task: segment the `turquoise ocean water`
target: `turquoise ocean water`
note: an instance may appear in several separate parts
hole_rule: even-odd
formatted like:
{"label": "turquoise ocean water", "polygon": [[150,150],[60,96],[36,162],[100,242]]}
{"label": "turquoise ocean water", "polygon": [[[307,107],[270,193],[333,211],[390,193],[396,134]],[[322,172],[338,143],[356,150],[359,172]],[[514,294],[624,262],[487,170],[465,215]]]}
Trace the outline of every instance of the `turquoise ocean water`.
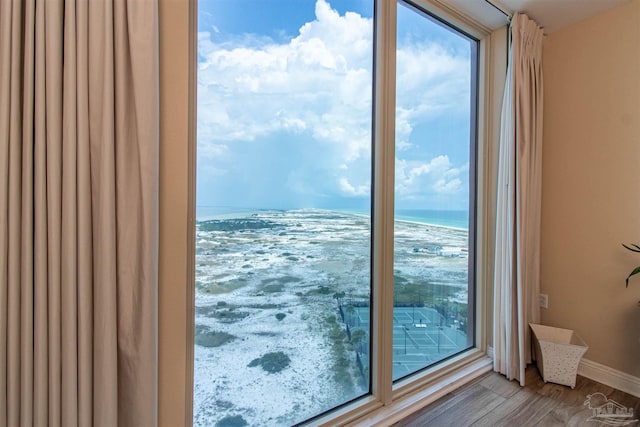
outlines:
{"label": "turquoise ocean water", "polygon": [[[464,229],[468,229],[468,220],[469,216],[468,211],[454,210],[449,211],[443,210],[403,209],[398,209],[395,214],[396,220],[418,222],[423,223]],[[196,219],[199,221],[213,219],[222,219],[248,217],[255,213],[277,211],[272,209],[266,209],[262,210],[258,209],[225,207],[199,206],[196,209]],[[349,214],[368,215],[369,213],[365,211],[343,210],[337,209],[334,211]]]}
{"label": "turquoise ocean water", "polygon": [[468,229],[469,214],[468,211],[459,211],[455,210],[451,211],[443,210],[402,209],[399,209],[394,213],[397,220],[418,222],[457,228]]}

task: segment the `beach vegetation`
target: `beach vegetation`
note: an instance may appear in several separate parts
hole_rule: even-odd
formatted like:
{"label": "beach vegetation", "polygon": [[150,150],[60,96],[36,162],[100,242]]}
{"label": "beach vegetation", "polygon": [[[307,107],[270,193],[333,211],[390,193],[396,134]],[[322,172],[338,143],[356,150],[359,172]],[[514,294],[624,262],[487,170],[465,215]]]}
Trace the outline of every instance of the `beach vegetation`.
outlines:
{"label": "beach vegetation", "polygon": [[259,332],[253,332],[252,335],[264,337],[275,337],[281,335],[275,332],[265,331],[261,331]]}
{"label": "beach vegetation", "polygon": [[216,220],[198,221],[197,225],[199,231],[209,232],[212,231],[221,231],[225,232],[270,229],[282,226],[271,221],[254,218],[232,218],[234,219]]}
{"label": "beach vegetation", "polygon": [[449,324],[454,323],[461,331],[466,331],[466,327],[468,314],[467,304],[444,299],[436,302],[434,306],[440,315],[442,320]]}
{"label": "beach vegetation", "polygon": [[229,415],[221,419],[216,423],[216,427],[243,427],[248,425],[247,421],[240,415],[235,415],[231,416]]}
{"label": "beach vegetation", "polygon": [[262,286],[262,291],[266,293],[273,293],[282,292],[284,289],[284,285],[280,283],[274,283],[266,285]]}
{"label": "beach vegetation", "polygon": [[319,295],[329,295],[333,290],[329,287],[324,285],[320,285],[303,293],[299,292],[300,293],[296,293],[296,295],[301,297]]}
{"label": "beach vegetation", "polygon": [[209,318],[213,318],[223,322],[232,322],[240,320],[248,316],[248,312],[237,310],[237,306],[229,305],[225,303],[222,305],[213,305],[196,307],[196,315],[201,315]]}
{"label": "beach vegetation", "polygon": [[277,373],[288,367],[291,361],[289,357],[283,352],[279,351],[280,352],[272,352],[264,354],[262,357],[254,359],[246,366],[253,367],[260,366],[266,371],[270,373]]}
{"label": "beach vegetation", "polygon": [[338,306],[338,307],[342,307],[342,300],[343,300],[345,296],[345,292],[340,291],[333,294],[333,298],[336,299]]}
{"label": "beach vegetation", "polygon": [[194,338],[195,344],[201,346],[210,348],[213,347],[219,347],[237,338],[232,335],[225,332],[212,330],[212,329],[204,325],[197,324],[195,327],[195,334]]}
{"label": "beach vegetation", "polygon": [[291,283],[297,283],[303,280],[299,277],[294,276],[290,275],[283,275],[285,276],[275,277],[264,279],[260,282],[264,285],[275,283],[283,284],[283,285]]}
{"label": "beach vegetation", "polygon": [[355,308],[352,304],[348,304],[345,306],[345,310],[347,314],[346,324],[347,323],[351,328],[354,324],[354,317],[356,312]]}
{"label": "beach vegetation", "polygon": [[351,371],[351,364],[345,344],[348,342],[346,333],[340,326],[335,315],[330,315],[324,320],[327,327],[327,335],[331,344],[332,359],[333,365],[331,370],[333,380],[342,390],[345,394],[349,394],[353,393],[354,387]]}
{"label": "beach vegetation", "polygon": [[422,307],[434,305],[437,300],[446,300],[455,298],[459,293],[461,289],[466,289],[466,285],[458,286],[452,286],[448,284],[443,284],[431,283],[423,279],[397,276],[394,285],[394,306],[399,307],[405,307],[409,306]]}
{"label": "beach vegetation", "polygon": [[249,312],[237,311],[233,309],[228,309],[226,310],[215,310],[210,317],[216,318],[222,322],[234,322],[243,319],[249,315]]}
{"label": "beach vegetation", "polygon": [[223,409],[230,409],[234,407],[233,403],[229,401],[219,399],[214,402],[216,408]]}
{"label": "beach vegetation", "polygon": [[359,329],[354,329],[351,333],[351,342],[354,347],[358,353],[363,353],[363,345],[366,339],[367,334],[365,330],[361,329],[357,328]]}
{"label": "beach vegetation", "polygon": [[216,310],[216,306],[206,305],[208,306],[196,306],[195,309],[195,314],[198,316],[205,316],[207,317]]}
{"label": "beach vegetation", "polygon": [[253,303],[251,304],[246,304],[243,306],[247,308],[258,309],[278,309],[282,307],[282,304],[268,303]]}

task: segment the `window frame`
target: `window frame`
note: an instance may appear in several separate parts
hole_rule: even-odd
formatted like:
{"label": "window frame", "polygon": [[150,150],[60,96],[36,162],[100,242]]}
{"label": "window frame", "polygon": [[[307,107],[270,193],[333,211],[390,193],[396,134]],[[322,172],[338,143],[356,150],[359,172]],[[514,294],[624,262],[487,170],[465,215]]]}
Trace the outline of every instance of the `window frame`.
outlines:
{"label": "window frame", "polygon": [[[393,280],[393,203],[381,204],[382,197],[373,197],[373,215],[386,221],[373,229],[372,293],[377,296],[373,300],[372,344],[380,347],[381,351],[372,353],[372,393],[311,421],[310,425],[332,425],[350,422],[365,425],[380,421],[394,422],[492,368],[487,356],[491,323],[491,283],[493,271],[493,239],[493,213],[495,209],[495,173],[501,94],[506,66],[506,28],[492,31],[439,0],[412,0],[414,4],[478,40],[478,86],[476,176],[476,195],[475,266],[476,287],[475,310],[475,347],[435,366],[393,384],[391,347],[393,304],[393,290],[383,284]],[[162,426],[192,426],[193,390],[193,356],[195,244],[195,160],[197,36],[197,1],[159,0],[160,54],[160,182],[158,364],[158,423]],[[375,0],[375,11],[387,19],[376,19],[374,65],[374,151],[373,161],[380,179],[373,180],[374,194],[394,192],[393,164],[382,162],[380,153],[394,150],[395,90],[395,72],[396,1]]]}
{"label": "window frame", "polygon": [[395,88],[397,1],[376,0],[375,11],[379,14],[375,22],[374,65],[374,169],[376,177],[373,181],[373,220],[372,303],[374,315],[372,321],[372,347],[381,349],[371,352],[372,394],[322,417],[311,425],[331,425],[337,423],[361,422],[365,425],[383,420],[394,422],[400,419],[388,418],[402,414],[406,417],[408,407],[421,406],[450,391],[453,387],[443,387],[443,380],[454,380],[451,384],[468,381],[491,369],[491,362],[487,355],[487,287],[488,283],[481,265],[491,262],[492,256],[486,245],[480,246],[482,236],[491,234],[479,230],[489,228],[491,215],[484,214],[485,205],[479,201],[488,198],[491,188],[488,184],[491,178],[480,174],[489,168],[479,165],[488,158],[489,141],[495,140],[489,120],[497,111],[488,96],[491,90],[490,71],[491,31],[478,23],[443,5],[429,0],[412,0],[408,1],[449,26],[478,41],[476,75],[471,78],[478,84],[475,101],[477,108],[471,110],[477,114],[474,129],[476,144],[472,144],[472,163],[475,191],[470,191],[470,209],[475,208],[475,229],[469,228],[470,247],[473,235],[475,266],[469,272],[469,283],[475,282],[473,303],[475,338],[472,348],[434,366],[424,369],[394,383],[392,377],[393,288],[383,284],[393,282],[394,217],[393,213],[395,128]]}
{"label": "window frame", "polygon": [[[399,3],[405,3],[406,7],[421,15],[426,19],[432,21],[437,21],[437,25],[441,25],[476,43],[470,53],[471,72],[470,79],[470,106],[469,167],[469,197],[468,201],[469,215],[468,241],[469,253],[467,270],[468,274],[467,280],[469,293],[468,298],[467,321],[468,331],[474,331],[471,337],[472,343],[467,350],[463,350],[452,356],[452,358],[476,346],[476,333],[475,328],[477,308],[475,303],[476,297],[476,266],[477,260],[476,249],[477,208],[476,204],[478,187],[477,182],[477,147],[480,142],[478,138],[478,112],[480,108],[479,101],[479,63],[480,39],[477,35],[473,35],[463,28],[445,19],[423,6],[430,3],[418,0],[396,0],[396,11]],[[428,366],[394,381],[394,385],[402,383],[405,378],[412,382],[416,374],[431,367]],[[434,363],[436,365],[445,362],[450,356]],[[395,155],[390,161],[395,165]]]}

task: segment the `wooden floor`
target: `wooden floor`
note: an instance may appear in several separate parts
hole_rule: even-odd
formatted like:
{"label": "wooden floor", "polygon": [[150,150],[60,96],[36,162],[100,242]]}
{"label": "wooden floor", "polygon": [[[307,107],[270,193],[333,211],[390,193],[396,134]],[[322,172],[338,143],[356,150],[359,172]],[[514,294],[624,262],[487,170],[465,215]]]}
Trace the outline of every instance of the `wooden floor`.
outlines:
{"label": "wooden floor", "polygon": [[[607,398],[633,410],[633,420],[640,419],[640,399],[588,379],[578,376],[575,389],[555,384],[543,382],[534,366],[529,366],[526,372],[526,387],[521,387],[514,381],[509,381],[503,376],[496,373],[487,374],[451,393],[395,425],[397,427],[448,426],[462,427],[467,426],[514,426],[518,427],[539,426],[582,426],[595,427],[608,425],[600,422],[588,421],[594,412],[583,404],[589,395],[598,392],[603,393]],[[626,425],[633,427],[640,427],[640,422],[634,422]]]}

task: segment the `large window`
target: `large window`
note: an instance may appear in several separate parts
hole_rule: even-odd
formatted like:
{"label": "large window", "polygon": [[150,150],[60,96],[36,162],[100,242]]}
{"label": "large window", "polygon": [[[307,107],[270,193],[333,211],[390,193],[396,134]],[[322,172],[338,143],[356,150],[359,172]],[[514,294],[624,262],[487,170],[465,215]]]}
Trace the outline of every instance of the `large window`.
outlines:
{"label": "large window", "polygon": [[[417,4],[402,1],[392,7],[375,7],[375,0],[202,0],[198,9],[197,158],[194,385],[193,421],[195,426],[288,425],[299,423],[381,390],[380,366],[392,366],[392,380],[406,379],[474,346],[474,258],[477,40],[431,16]],[[381,20],[389,23],[395,17],[395,44],[375,43]],[[387,223],[393,223],[393,238],[388,243],[373,236]],[[376,181],[394,180],[393,191],[380,191]],[[380,263],[393,272],[391,280],[380,275]],[[383,320],[378,307],[389,308],[394,314]],[[384,175],[379,164],[389,165],[393,176]],[[384,140],[378,132],[394,133],[394,140]],[[396,59],[379,70],[382,57]]]}
{"label": "large window", "polygon": [[396,96],[394,268],[393,379],[402,378],[471,346],[473,342],[473,284],[470,278],[473,271],[473,233],[468,233],[475,220],[473,199],[474,185],[475,110],[476,106],[475,88],[477,42],[442,23],[410,3],[401,1],[397,10]]}

